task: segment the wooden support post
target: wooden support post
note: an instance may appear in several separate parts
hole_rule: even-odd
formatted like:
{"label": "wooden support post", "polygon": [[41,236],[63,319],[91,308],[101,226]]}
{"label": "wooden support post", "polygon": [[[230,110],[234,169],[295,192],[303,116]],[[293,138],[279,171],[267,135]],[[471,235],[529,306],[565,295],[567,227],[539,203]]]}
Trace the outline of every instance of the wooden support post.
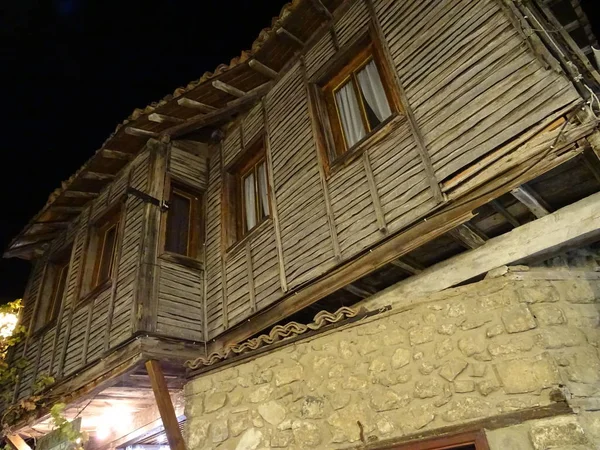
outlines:
{"label": "wooden support post", "polygon": [[219,80],[215,80],[213,81],[212,82],[212,86],[216,89],[220,90],[232,96],[240,98],[245,96],[246,92],[243,91]]}
{"label": "wooden support post", "polygon": [[177,100],[178,105],[189,108],[198,110],[204,113],[214,112],[217,108],[213,106],[208,105],[186,97],[182,97]]}
{"label": "wooden support post", "polygon": [[11,435],[10,434],[6,436],[6,437],[9,443],[17,450],[32,450],[30,446],[17,434]]}
{"label": "wooden support post", "polygon": [[537,218],[540,218],[550,214],[550,209],[539,197],[531,188],[526,185],[522,185],[519,187],[511,190],[511,194],[519,201],[525,205]]}
{"label": "wooden support post", "polygon": [[281,27],[276,30],[276,34],[285,38],[296,45],[301,48],[303,48],[305,44],[303,41],[283,27]]}
{"label": "wooden support post", "polygon": [[278,77],[278,73],[274,70],[255,59],[253,59],[248,62],[249,67],[261,74],[271,79],[275,79]]}
{"label": "wooden support post", "polygon": [[466,223],[460,225],[454,229],[449,232],[452,237],[460,243],[464,244],[468,248],[472,249],[480,247],[485,244],[486,237],[478,230],[472,224]]}
{"label": "wooden support post", "polygon": [[156,402],[160,413],[167,437],[168,442],[171,450],[186,450],[185,444],[170,396],[165,378],[161,368],[159,362],[155,360],[150,360],[145,363],[146,369],[149,375]]}
{"label": "wooden support post", "polygon": [[186,120],[176,117],[157,113],[153,113],[148,116],[148,120],[152,122],[159,123],[182,123]]}
{"label": "wooden support post", "polygon": [[506,219],[505,220],[511,224],[515,228],[521,225],[517,218],[513,215],[497,200],[492,200],[489,205]]}

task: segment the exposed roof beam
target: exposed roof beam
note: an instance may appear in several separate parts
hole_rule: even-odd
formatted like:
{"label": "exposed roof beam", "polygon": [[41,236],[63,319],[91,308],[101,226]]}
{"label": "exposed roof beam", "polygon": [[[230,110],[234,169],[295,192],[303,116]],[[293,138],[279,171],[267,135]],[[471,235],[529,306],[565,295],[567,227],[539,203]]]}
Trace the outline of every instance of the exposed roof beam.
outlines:
{"label": "exposed roof beam", "polygon": [[8,434],[6,436],[7,439],[10,443],[17,450],[32,450],[30,446],[17,434],[12,435]]}
{"label": "exposed roof beam", "polygon": [[217,89],[222,91],[228,94],[239,98],[244,96],[247,93],[243,91],[230,85],[219,80],[216,80],[212,81],[212,86]]}
{"label": "exposed roof beam", "polygon": [[159,123],[181,123],[185,121],[185,120],[180,118],[161,114],[157,113],[153,113],[148,116],[148,120],[152,122]]}
{"label": "exposed roof beam", "polygon": [[84,172],[83,177],[84,178],[90,180],[105,181],[114,179],[115,175],[113,174],[103,173],[88,171],[89,172]]}
{"label": "exposed roof beam", "polygon": [[350,284],[346,286],[342,289],[352,294],[364,299],[365,298],[369,297],[374,294],[370,292],[354,285]]}
{"label": "exposed roof beam", "polygon": [[323,4],[321,0],[311,0],[311,3],[316,10],[320,13],[327,17],[329,20],[333,19],[333,15],[329,9]]}
{"label": "exposed roof beam", "polygon": [[186,97],[182,97],[177,100],[178,105],[189,108],[198,110],[205,113],[208,113],[216,110],[218,108],[197,101]]}
{"label": "exposed roof beam", "polygon": [[125,132],[130,135],[134,136],[149,137],[158,137],[159,133],[139,128],[133,127],[129,127],[129,126],[125,128]]}
{"label": "exposed roof beam", "polygon": [[289,40],[298,46],[302,48],[306,45],[303,41],[283,27],[281,27],[276,30],[276,34],[285,38]]}
{"label": "exposed roof beam", "polygon": [[518,227],[521,225],[517,218],[513,215],[497,200],[491,200],[490,205],[493,209],[504,217],[504,219],[514,227]]}
{"label": "exposed roof beam", "polygon": [[250,68],[263,75],[271,79],[274,79],[278,77],[278,73],[274,70],[255,59],[251,59],[248,64]]}
{"label": "exposed roof beam", "polygon": [[69,198],[76,198],[91,199],[96,198],[99,194],[95,192],[94,192],[68,190],[63,192],[62,196]]}
{"label": "exposed roof beam", "polygon": [[54,212],[75,213],[80,213],[83,209],[83,207],[79,206],[67,206],[55,205],[57,206],[52,206],[51,205],[50,210]]}
{"label": "exposed roof beam", "polygon": [[205,126],[213,124],[228,118],[242,110],[245,107],[252,104],[267,92],[272,87],[272,82],[268,82],[252,90],[246,95],[228,103],[226,107],[222,108],[206,114],[202,114],[194,116],[183,123],[164,130],[163,134],[173,137],[180,136]]}
{"label": "exposed roof beam", "polygon": [[400,258],[395,260],[390,263],[408,273],[415,275],[423,271],[422,267],[414,262],[410,261],[410,263],[405,256],[404,258]]}
{"label": "exposed roof beam", "polygon": [[38,255],[43,254],[44,250],[43,248],[40,248],[41,242],[35,242],[28,244],[22,245],[18,247],[12,248],[4,252],[3,257],[4,258],[20,257],[24,257],[25,260],[32,256],[27,254],[32,253]]}
{"label": "exposed roof beam", "polygon": [[67,221],[60,221],[56,220],[58,221],[42,221],[34,222],[34,225],[38,225],[42,226],[44,225],[48,225],[56,227],[64,227],[68,226],[71,222]]}
{"label": "exposed roof beam", "polygon": [[109,159],[115,159],[129,161],[133,159],[134,159],[135,155],[128,153],[120,151],[107,149],[102,149],[101,152],[102,157]]}
{"label": "exposed roof beam", "polygon": [[518,201],[522,203],[533,213],[535,217],[540,218],[550,214],[550,208],[546,205],[543,202],[535,192],[531,188],[526,185],[521,185],[521,186],[512,190],[511,189],[511,193]]}
{"label": "exposed roof beam", "polygon": [[472,249],[480,247],[484,245],[486,240],[482,233],[473,225],[468,223],[466,223],[458,226],[454,229],[449,232],[449,233],[454,239],[468,248]]}
{"label": "exposed roof beam", "polygon": [[582,157],[583,162],[587,169],[591,172],[598,182],[600,182],[600,160],[594,151],[590,147],[583,152]]}

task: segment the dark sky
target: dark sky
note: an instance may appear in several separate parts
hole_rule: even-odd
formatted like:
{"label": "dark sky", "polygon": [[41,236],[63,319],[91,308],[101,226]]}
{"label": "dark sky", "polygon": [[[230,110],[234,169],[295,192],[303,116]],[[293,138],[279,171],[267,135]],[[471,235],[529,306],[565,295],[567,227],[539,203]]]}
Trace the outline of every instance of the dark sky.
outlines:
{"label": "dark sky", "polygon": [[[250,46],[262,28],[270,25],[272,17],[277,15],[286,0],[118,0],[5,0],[0,2],[0,75],[3,79],[0,99],[1,151],[3,155],[0,180],[0,246],[2,251],[33,215],[41,209],[51,191],[85,162],[123,119],[137,107],[143,107],[229,60]],[[29,271],[29,263],[18,259],[1,259],[0,264],[0,301],[21,296]]]}
{"label": "dark sky", "polygon": [[[3,79],[0,100],[1,148],[3,159],[0,168],[0,249],[4,250],[9,242],[44,204],[50,192],[85,162],[123,119],[137,107],[143,107],[195,79],[248,48],[263,27],[269,26],[272,17],[278,14],[285,0],[45,0],[0,0],[0,75]],[[29,270],[29,263],[16,259],[0,260],[0,302],[21,296]],[[591,10],[596,0],[584,0],[583,5],[592,20],[600,16]]]}

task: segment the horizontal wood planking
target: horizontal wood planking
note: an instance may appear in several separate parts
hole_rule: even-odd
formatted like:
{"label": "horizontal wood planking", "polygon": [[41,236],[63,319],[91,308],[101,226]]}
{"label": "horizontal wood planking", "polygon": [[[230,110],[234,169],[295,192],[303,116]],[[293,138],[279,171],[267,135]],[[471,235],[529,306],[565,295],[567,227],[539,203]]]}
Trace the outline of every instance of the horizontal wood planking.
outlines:
{"label": "horizontal wood planking", "polygon": [[296,286],[333,267],[335,262],[322,189],[320,183],[316,149],[312,134],[308,106],[308,101],[300,67],[297,63],[280,81],[267,96],[266,108],[269,122],[275,193],[278,209],[287,279],[290,287]]}
{"label": "horizontal wood planking", "polygon": [[179,180],[192,187],[199,190],[205,190],[208,184],[207,175],[207,164],[206,159],[202,156],[198,156],[172,146],[170,153],[169,162],[169,172]]}
{"label": "horizontal wood planking", "polygon": [[44,274],[44,269],[46,262],[46,258],[42,258],[35,262],[31,271],[26,294],[22,299],[23,307],[20,318],[20,324],[27,328],[31,325],[35,326],[32,321],[35,311],[37,299],[42,289],[42,286]]}
{"label": "horizontal wood planking", "polygon": [[92,301],[78,308],[73,311],[71,327],[68,342],[63,371],[64,376],[68,376],[80,367],[84,365],[83,356],[83,352],[88,312],[93,305]]}
{"label": "horizontal wood planking", "polygon": [[424,137],[437,176],[440,181],[505,142],[509,141],[528,128],[578,97],[577,92],[564,76],[542,68],[535,55],[527,51],[519,34],[493,0],[444,2],[405,3],[376,0],[374,3],[408,99]]}
{"label": "horizontal wood planking", "polygon": [[229,129],[231,130],[235,129],[235,132],[228,132],[226,136],[222,142],[221,149],[223,161],[223,165],[226,167],[239,155],[242,149],[241,135],[239,131],[239,127],[237,126]]}
{"label": "horizontal wood planking", "polygon": [[279,265],[273,225],[269,223],[269,226],[262,228],[259,234],[254,236],[250,244],[256,306],[258,310],[272,304],[284,294],[281,288],[279,273]]}
{"label": "horizontal wood planking", "polygon": [[311,79],[315,74],[317,72],[334,57],[336,50],[330,33],[326,33],[317,41],[313,47],[308,50],[305,56],[305,60],[306,74],[308,79]]}
{"label": "horizontal wood planking", "polygon": [[201,271],[159,259],[158,307],[157,330],[159,334],[192,340],[203,341],[203,275]]}
{"label": "horizontal wood planking", "polygon": [[221,198],[222,192],[221,165],[221,157],[218,146],[212,149],[209,164],[209,184],[206,197],[206,279],[207,286],[205,303],[207,335],[211,338],[224,331],[223,314],[222,269],[221,270],[222,247]]}
{"label": "horizontal wood planking", "polygon": [[233,325],[248,317],[251,313],[250,295],[248,277],[248,273],[246,253],[246,248],[242,246],[233,254],[228,256],[225,266],[226,270],[226,280],[227,310],[229,326]]}
{"label": "horizontal wood planking", "polygon": [[242,125],[243,132],[244,146],[253,141],[252,140],[258,135],[263,132],[263,117],[262,106],[259,102],[242,120]]}
{"label": "horizontal wood planking", "polygon": [[354,1],[352,5],[340,19],[335,23],[334,28],[337,39],[340,46],[343,46],[354,38],[357,30],[363,30],[365,26],[369,23],[369,15],[366,5],[363,1],[357,0],[359,1]]}
{"label": "horizontal wood planking", "polygon": [[104,333],[108,324],[108,310],[111,293],[111,289],[106,289],[93,301],[92,310],[92,316],[90,324],[86,358],[86,363],[96,360],[101,357],[104,350]]}

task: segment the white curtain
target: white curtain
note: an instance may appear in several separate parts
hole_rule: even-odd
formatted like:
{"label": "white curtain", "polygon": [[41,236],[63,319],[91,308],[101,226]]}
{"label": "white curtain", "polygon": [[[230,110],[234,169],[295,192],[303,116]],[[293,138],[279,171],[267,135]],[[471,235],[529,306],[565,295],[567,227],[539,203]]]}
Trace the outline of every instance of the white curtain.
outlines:
{"label": "white curtain", "polygon": [[364,137],[366,133],[362,120],[359,105],[352,82],[349,82],[335,93],[336,101],[339,110],[346,141],[348,147],[352,147],[357,142]]}
{"label": "white curtain", "polygon": [[266,167],[264,162],[258,166],[258,169],[259,195],[261,204],[262,217],[266,217],[269,216],[269,205],[267,189],[267,180]]}
{"label": "white curtain", "polygon": [[252,171],[244,180],[244,200],[245,208],[246,226],[246,230],[251,230],[256,224],[256,216],[255,193],[255,187],[254,174]]}
{"label": "white curtain", "polygon": [[391,115],[391,111],[381,79],[376,65],[374,61],[372,61],[359,72],[357,74],[358,81],[363,94],[366,101],[376,115],[381,123]]}

